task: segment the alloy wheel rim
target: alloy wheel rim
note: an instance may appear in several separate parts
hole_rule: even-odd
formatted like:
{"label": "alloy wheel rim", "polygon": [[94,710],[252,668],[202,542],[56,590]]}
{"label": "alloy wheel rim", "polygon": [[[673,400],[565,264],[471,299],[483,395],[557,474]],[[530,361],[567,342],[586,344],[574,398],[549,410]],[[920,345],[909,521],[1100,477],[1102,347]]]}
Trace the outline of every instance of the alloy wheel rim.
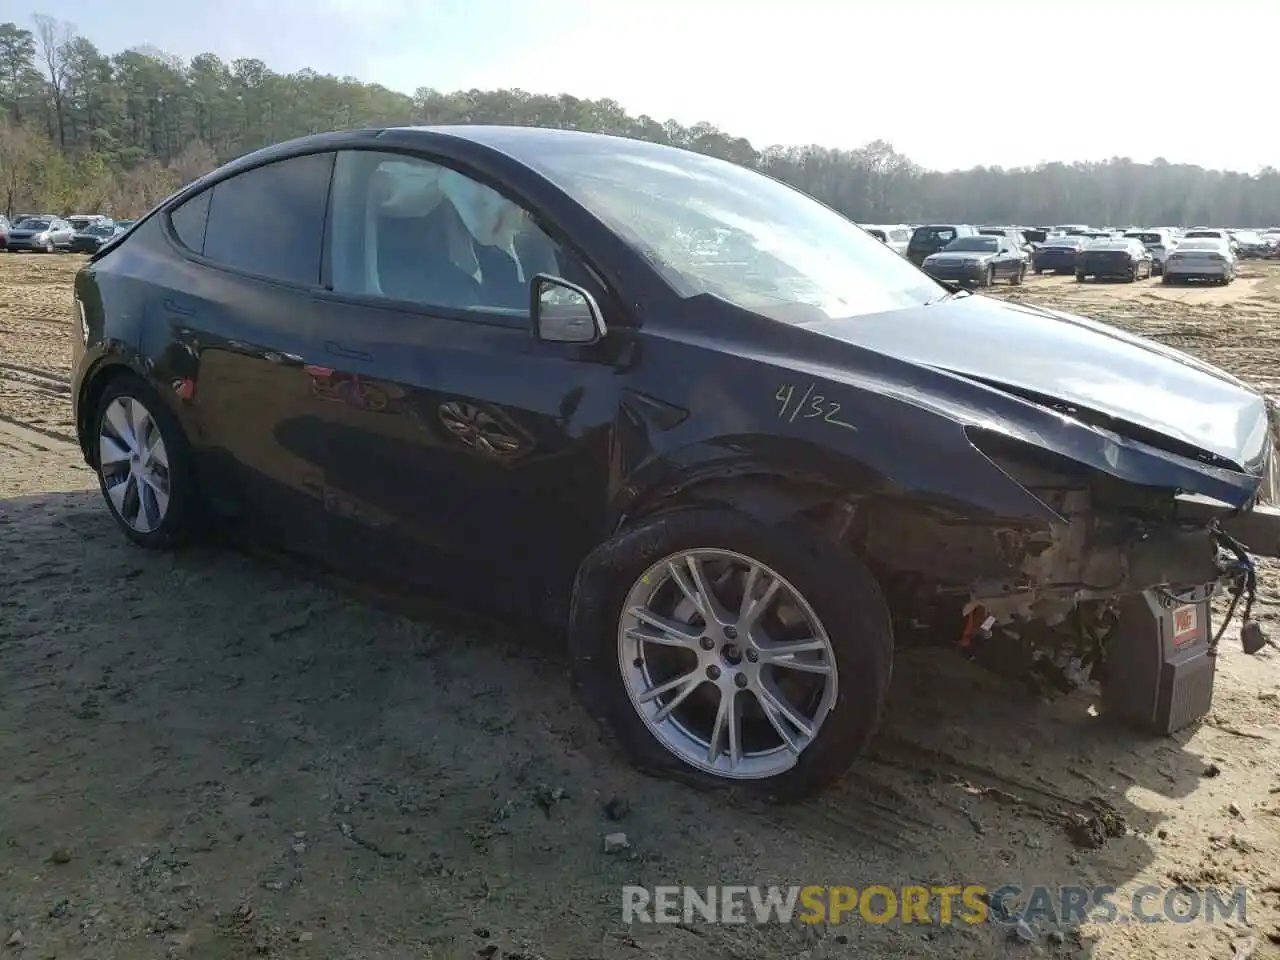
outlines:
{"label": "alloy wheel rim", "polygon": [[764,563],[728,550],[706,548],[679,551],[652,565],[633,585],[622,608],[617,639],[619,666],[630,701],[651,734],[673,755],[703,772],[729,779],[748,780],[772,777],[791,769],[815,741],[837,698],[837,664],[828,634],[811,606],[793,585]]}
{"label": "alloy wheel rim", "polygon": [[121,395],[109,403],[101,420],[99,440],[99,467],[105,491],[116,513],[131,529],[144,534],[156,530],[164,520],[170,503],[170,473],[168,455],[160,429],[150,411],[136,398]]}

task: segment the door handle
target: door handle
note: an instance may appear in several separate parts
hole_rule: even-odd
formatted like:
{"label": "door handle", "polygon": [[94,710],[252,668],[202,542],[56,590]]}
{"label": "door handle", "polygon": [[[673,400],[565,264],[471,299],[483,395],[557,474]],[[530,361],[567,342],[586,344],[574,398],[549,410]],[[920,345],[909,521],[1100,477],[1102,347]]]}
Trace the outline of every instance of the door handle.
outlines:
{"label": "door handle", "polygon": [[194,317],[197,312],[195,308],[186,306],[172,299],[166,298],[163,302],[163,307],[169,311],[183,316]]}
{"label": "door handle", "polygon": [[334,341],[327,341],[325,344],[325,349],[329,354],[346,359],[350,359],[368,362],[374,361],[374,356],[369,353],[345,347]]}

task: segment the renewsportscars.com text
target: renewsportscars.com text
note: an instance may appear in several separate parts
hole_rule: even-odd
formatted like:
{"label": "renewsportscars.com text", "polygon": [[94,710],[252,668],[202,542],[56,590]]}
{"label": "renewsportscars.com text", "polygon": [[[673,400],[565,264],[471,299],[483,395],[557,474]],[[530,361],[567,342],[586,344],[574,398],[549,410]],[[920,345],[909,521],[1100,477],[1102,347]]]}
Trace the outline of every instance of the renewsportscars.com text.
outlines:
{"label": "renewsportscars.com text", "polygon": [[864,887],[815,885],[799,886],[625,886],[622,891],[622,918],[624,923],[776,923],[835,924],[852,922],[942,924],[1016,924],[1020,919],[1030,923],[1215,923],[1230,919],[1246,921],[1247,891],[1243,886],[1230,889],[1142,886],[1125,895],[1113,886],[1023,886],[1010,884],[996,887],[973,884],[893,887],[878,885]]}

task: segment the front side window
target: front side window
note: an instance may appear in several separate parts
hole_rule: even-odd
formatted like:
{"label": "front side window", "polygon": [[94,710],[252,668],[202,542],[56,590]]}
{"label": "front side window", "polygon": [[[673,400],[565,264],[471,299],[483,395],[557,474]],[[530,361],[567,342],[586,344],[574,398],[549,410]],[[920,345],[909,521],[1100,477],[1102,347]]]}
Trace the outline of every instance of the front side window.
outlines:
{"label": "front side window", "polygon": [[302,285],[318,285],[326,205],[334,154],[315,154],[278,161],[240,173],[212,186],[202,254],[216,263],[262,277]]}
{"label": "front side window", "polygon": [[380,297],[436,308],[528,317],[533,276],[543,272],[579,282],[584,279],[574,257],[552,239],[525,209],[491,188],[448,167],[410,156],[372,151],[343,151],[338,154],[334,173],[330,220],[331,282],[335,293]]}
{"label": "front side window", "polygon": [[851,221],[807,195],[776,180],[730,162],[684,150],[624,139],[579,148],[573,136],[550,138],[526,159],[634,248],[684,296],[713,295],[749,310],[782,317],[810,316],[836,318],[917,306],[939,297],[943,290],[913,265]]}

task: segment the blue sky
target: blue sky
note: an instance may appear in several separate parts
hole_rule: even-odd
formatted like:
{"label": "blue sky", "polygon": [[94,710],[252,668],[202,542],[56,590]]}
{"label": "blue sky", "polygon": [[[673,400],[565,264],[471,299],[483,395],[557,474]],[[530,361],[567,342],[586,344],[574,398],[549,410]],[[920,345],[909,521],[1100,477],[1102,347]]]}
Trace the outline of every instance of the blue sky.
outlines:
{"label": "blue sky", "polygon": [[946,168],[1125,155],[1248,170],[1280,162],[1280,138],[1274,123],[1275,37],[1280,36],[1280,2],[1261,0],[1156,3],[1139,0],[651,0],[633,4],[591,0],[97,0],[3,0],[1,16],[27,25],[36,11],[70,22],[106,52],[146,43],[185,58],[209,50],[225,58],[257,57],[284,73],[303,67],[382,83],[396,89],[518,86],[531,91],[614,98],[633,112],[690,123],[705,119],[758,145],[811,142],[850,148],[881,137],[926,166]]}

